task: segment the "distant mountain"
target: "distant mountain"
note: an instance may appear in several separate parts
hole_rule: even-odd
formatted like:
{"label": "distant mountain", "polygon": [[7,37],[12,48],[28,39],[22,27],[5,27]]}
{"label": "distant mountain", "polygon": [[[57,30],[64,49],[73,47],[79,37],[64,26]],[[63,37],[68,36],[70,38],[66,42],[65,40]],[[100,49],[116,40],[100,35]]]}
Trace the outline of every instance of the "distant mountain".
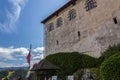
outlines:
{"label": "distant mountain", "polygon": [[13,70],[23,69],[24,70],[28,70],[28,67],[8,67],[4,68],[0,68],[0,71]]}

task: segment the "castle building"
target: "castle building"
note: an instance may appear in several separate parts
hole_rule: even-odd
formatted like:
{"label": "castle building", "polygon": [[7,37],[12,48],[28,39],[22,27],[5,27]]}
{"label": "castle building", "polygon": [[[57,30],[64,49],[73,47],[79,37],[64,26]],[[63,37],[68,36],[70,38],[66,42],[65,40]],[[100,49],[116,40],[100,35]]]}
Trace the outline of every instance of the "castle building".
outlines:
{"label": "castle building", "polygon": [[69,2],[52,14],[42,21],[43,24],[44,22],[45,28],[44,26],[45,34],[45,56],[56,53],[61,52],[78,52],[82,53],[95,57],[100,57],[102,52],[110,46],[116,44],[120,43],[120,0],[70,0]]}

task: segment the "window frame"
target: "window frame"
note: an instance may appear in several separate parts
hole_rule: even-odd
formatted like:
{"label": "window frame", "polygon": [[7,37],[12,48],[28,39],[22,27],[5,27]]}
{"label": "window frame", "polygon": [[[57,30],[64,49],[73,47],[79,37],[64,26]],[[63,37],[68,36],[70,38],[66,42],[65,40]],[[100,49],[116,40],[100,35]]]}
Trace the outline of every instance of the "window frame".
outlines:
{"label": "window frame", "polygon": [[89,11],[95,8],[96,6],[97,8],[97,4],[96,0],[86,0],[85,7],[86,5],[85,9],[86,7],[86,11]]}
{"label": "window frame", "polygon": [[58,17],[60,18],[57,18],[57,27],[59,27],[63,25],[62,17]]}
{"label": "window frame", "polygon": [[54,30],[54,23],[52,22],[48,24],[48,30],[49,32],[53,30]]}
{"label": "window frame", "polygon": [[76,10],[75,9],[71,9],[69,12],[69,20],[72,20],[76,18]]}

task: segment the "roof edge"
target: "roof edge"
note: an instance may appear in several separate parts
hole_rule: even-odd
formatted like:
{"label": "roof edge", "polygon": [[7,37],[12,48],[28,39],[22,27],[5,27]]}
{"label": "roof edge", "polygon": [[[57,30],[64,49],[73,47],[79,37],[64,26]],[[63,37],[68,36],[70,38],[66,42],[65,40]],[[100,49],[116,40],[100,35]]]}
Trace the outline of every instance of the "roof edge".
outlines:
{"label": "roof edge", "polygon": [[46,22],[54,16],[59,14],[58,13],[62,11],[64,9],[68,7],[72,4],[75,5],[75,2],[78,0],[71,0],[68,2],[60,8],[53,13],[42,21],[40,22],[44,24]]}

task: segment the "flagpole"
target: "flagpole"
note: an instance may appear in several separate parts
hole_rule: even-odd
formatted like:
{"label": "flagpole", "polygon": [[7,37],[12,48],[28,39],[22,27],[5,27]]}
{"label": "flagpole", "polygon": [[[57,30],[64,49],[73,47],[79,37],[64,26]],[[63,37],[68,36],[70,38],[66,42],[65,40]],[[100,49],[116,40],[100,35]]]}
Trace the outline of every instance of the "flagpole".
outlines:
{"label": "flagpole", "polygon": [[32,44],[30,44],[30,52],[32,48]]}
{"label": "flagpole", "polygon": [[[32,44],[30,44],[30,48],[29,52],[31,55],[32,48]],[[30,68],[30,63],[29,65],[29,70]],[[31,62],[31,59],[30,60]]]}

